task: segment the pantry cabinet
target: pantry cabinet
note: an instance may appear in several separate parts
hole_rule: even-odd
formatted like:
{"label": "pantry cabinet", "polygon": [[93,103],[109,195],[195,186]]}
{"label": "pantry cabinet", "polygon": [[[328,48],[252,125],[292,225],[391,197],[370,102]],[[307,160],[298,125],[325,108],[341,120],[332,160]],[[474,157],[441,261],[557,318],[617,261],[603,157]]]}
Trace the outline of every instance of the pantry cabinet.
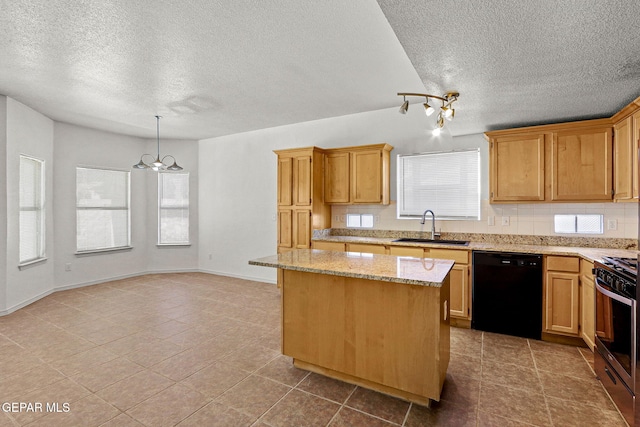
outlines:
{"label": "pantry cabinet", "polygon": [[640,134],[640,98],[638,98],[615,115],[612,119],[614,123],[613,145],[614,153],[613,163],[614,167],[614,200],[618,202],[637,202],[638,196],[638,153]]}
{"label": "pantry cabinet", "polygon": [[579,285],[580,259],[575,257],[555,256],[545,256],[544,290],[543,297],[543,330],[548,333],[575,336],[579,336],[579,323],[580,319],[579,304],[580,297],[579,292]]}
{"label": "pantry cabinet", "polygon": [[610,119],[599,119],[586,121],[494,131],[485,133],[490,145],[490,203],[545,202],[577,202],[604,201],[612,199],[612,127]]}
{"label": "pantry cabinet", "polygon": [[278,150],[274,152],[278,155],[277,170],[277,218],[278,252],[301,248],[310,248],[312,234],[314,229],[330,228],[330,207],[323,202],[323,178],[324,150],[314,147],[285,150]]}
{"label": "pantry cabinet", "polygon": [[394,148],[386,143],[326,150],[324,174],[324,199],[326,203],[337,204],[390,204],[390,151]]}

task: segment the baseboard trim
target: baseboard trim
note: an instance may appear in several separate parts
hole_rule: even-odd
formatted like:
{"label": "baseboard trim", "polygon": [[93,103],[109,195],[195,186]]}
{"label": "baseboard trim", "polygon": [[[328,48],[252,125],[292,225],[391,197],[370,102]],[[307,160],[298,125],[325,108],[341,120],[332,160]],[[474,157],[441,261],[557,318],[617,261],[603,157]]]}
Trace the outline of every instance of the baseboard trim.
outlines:
{"label": "baseboard trim", "polygon": [[204,273],[223,276],[228,277],[237,278],[246,280],[262,282],[272,284],[277,284],[276,280],[269,280],[259,277],[250,276],[233,274],[234,273],[211,270],[200,269],[199,272]]}

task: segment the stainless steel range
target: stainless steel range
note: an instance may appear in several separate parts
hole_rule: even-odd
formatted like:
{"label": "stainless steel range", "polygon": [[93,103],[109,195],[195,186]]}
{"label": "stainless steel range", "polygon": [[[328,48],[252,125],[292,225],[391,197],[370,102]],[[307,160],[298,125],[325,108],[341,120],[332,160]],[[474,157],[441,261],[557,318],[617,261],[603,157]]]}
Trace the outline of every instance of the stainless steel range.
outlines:
{"label": "stainless steel range", "polygon": [[602,262],[595,262],[594,269],[596,288],[596,308],[595,317],[596,329],[594,361],[596,373],[630,426],[640,426],[640,400],[636,401],[636,395],[640,395],[640,376],[636,372],[638,365],[638,333],[640,329],[638,325],[637,302],[637,258],[622,258],[604,257]]}

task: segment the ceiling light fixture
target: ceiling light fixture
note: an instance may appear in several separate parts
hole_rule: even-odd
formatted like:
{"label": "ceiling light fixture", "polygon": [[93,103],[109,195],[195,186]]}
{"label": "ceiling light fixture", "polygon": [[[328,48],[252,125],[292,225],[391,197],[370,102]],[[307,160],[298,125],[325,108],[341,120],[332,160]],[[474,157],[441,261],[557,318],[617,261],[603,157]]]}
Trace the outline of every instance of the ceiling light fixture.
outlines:
{"label": "ceiling light fixture", "polygon": [[455,117],[455,110],[452,106],[459,96],[459,92],[448,92],[441,96],[437,96],[428,94],[414,93],[398,93],[398,95],[403,97],[404,101],[400,109],[400,113],[405,114],[408,112],[409,103],[406,99],[407,96],[422,97],[426,99],[424,106],[426,115],[429,116],[433,114],[436,110],[429,103],[429,98],[441,101],[441,107],[439,108],[438,115],[436,119],[436,126],[433,132],[434,135],[439,135],[441,130],[444,126],[445,120],[450,121]]}
{"label": "ceiling light fixture", "polygon": [[[176,163],[176,159],[171,155],[166,155],[160,160],[160,150],[159,127],[159,121],[161,116],[156,115],[157,127],[157,155],[155,159],[152,163],[148,164],[143,161],[144,156],[149,156],[153,159],[152,155],[146,153],[142,155],[139,162],[131,167],[137,169],[150,169],[156,171],[179,171],[184,169]],[[167,165],[164,161],[168,156],[173,160],[173,164]]]}

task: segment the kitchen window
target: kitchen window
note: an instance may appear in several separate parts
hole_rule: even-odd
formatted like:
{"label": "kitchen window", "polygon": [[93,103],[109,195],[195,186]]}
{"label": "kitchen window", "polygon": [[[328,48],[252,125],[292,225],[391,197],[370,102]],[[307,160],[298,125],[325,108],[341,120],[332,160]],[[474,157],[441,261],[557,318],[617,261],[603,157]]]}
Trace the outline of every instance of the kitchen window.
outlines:
{"label": "kitchen window", "polygon": [[158,225],[158,245],[189,245],[189,173],[173,173],[158,173]]}
{"label": "kitchen window", "polygon": [[83,167],[76,167],[76,190],[77,252],[81,253],[123,249],[130,247],[130,172],[126,171]]}
{"label": "kitchen window", "polygon": [[44,161],[21,154],[19,168],[19,265],[22,266],[38,262],[45,259],[45,209],[44,200],[45,192],[44,169]]}
{"label": "kitchen window", "polygon": [[397,215],[398,219],[409,218],[421,218],[424,211],[428,209],[434,211],[438,219],[469,220],[480,220],[480,153],[479,149],[466,150],[405,155],[399,155],[397,162],[397,184],[398,192]]}

